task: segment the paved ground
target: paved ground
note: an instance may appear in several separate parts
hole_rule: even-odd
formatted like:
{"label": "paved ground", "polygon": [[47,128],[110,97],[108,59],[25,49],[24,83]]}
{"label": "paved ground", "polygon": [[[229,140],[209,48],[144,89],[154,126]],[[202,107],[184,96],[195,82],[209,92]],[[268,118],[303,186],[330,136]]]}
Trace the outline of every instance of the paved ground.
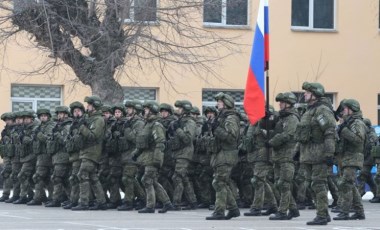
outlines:
{"label": "paved ground", "polygon": [[[305,223],[310,220],[315,216],[315,210],[307,210],[301,211],[301,217],[288,221],[269,221],[267,217],[244,217],[244,216],[227,221],[206,221],[205,219],[211,212],[207,210],[197,210],[191,211],[169,212],[166,214],[139,214],[135,211],[129,212],[119,212],[115,210],[101,211],[87,211],[75,212],[58,208],[32,207],[24,205],[17,205],[0,203],[0,230],[25,229],[30,229],[43,230],[47,229],[62,230],[81,230],[86,229],[109,230],[179,230],[225,230],[229,229],[238,230],[257,230],[261,229],[270,230],[291,230],[295,229],[302,230],[322,229],[345,230],[351,229],[364,230],[376,229],[380,230],[380,204],[372,204],[364,199],[365,211],[367,219],[363,221],[333,221],[326,226],[309,227]],[[242,212],[249,211],[245,208]],[[336,216],[332,212],[331,217]]]}

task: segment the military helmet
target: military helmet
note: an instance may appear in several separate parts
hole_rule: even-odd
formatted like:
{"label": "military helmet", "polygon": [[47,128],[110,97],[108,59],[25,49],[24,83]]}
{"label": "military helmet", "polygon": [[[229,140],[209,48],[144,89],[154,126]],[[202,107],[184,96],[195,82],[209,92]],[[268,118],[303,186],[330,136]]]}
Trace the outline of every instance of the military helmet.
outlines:
{"label": "military helmet", "polygon": [[324,86],[319,83],[315,82],[314,83],[304,82],[301,89],[309,91],[314,95],[317,97],[321,97],[324,96],[325,92]]}
{"label": "military helmet", "polygon": [[35,118],[35,112],[32,110],[28,110],[21,113],[23,114],[20,116],[24,117],[28,117]]}
{"label": "military helmet", "polygon": [[130,107],[135,109],[138,112],[142,111],[143,109],[141,102],[138,100],[127,100],[124,105],[126,109],[127,108]]}
{"label": "military helmet", "polygon": [[55,108],[55,114],[57,114],[61,112],[63,113],[70,114],[69,108],[66,106],[59,106]]}
{"label": "military helmet", "polygon": [[102,102],[99,96],[95,95],[91,95],[93,96],[89,96],[85,97],[84,101],[88,103],[89,104],[93,105],[95,109],[100,109],[101,105],[102,107]]}
{"label": "military helmet", "polygon": [[139,113],[143,111],[143,106],[141,101],[136,99],[137,100],[133,100],[135,107],[136,111]]}
{"label": "military helmet", "polygon": [[126,113],[126,108],[123,103],[119,103],[115,104],[112,108],[112,113],[114,114],[116,110],[117,109],[118,109],[122,112],[125,117]]}
{"label": "military helmet", "polygon": [[37,112],[37,116],[39,117],[43,114],[45,114],[49,116],[50,117],[51,117],[51,113],[49,109],[41,108],[42,109],[38,109]]}
{"label": "military helmet", "polygon": [[13,113],[15,118],[22,118],[23,114],[24,111],[17,111],[19,112],[15,112]]}
{"label": "military helmet", "polygon": [[371,120],[367,118],[363,118],[363,122],[364,122],[366,126],[371,127],[372,125],[372,124]]}
{"label": "military helmet", "polygon": [[280,93],[276,96],[275,100],[277,101],[275,102],[283,102],[287,103],[291,105],[294,105],[297,101],[297,97],[291,92],[286,92],[284,93]]}
{"label": "military helmet", "polygon": [[204,114],[206,115],[208,114],[206,113],[213,112],[216,116],[218,112],[215,106],[207,106],[204,110]]}
{"label": "military helmet", "polygon": [[175,103],[175,107],[179,108],[183,108],[184,112],[190,113],[193,107],[192,108],[192,103],[190,101],[186,100],[177,100]]}
{"label": "military helmet", "polygon": [[77,108],[81,109],[84,114],[85,110],[84,106],[81,102],[77,101],[76,101],[74,102],[73,102],[69,105],[71,114],[73,114],[75,108]]}
{"label": "military helmet", "polygon": [[150,112],[157,114],[159,111],[159,106],[157,102],[153,101],[145,101],[143,105],[143,108],[149,108],[150,110]]}
{"label": "military helmet", "polygon": [[200,111],[198,107],[194,106],[193,107],[191,111],[192,114],[200,115]]}
{"label": "military helmet", "polygon": [[9,119],[10,120],[14,120],[15,119],[15,115],[11,112],[8,112],[1,115],[1,120],[5,121],[5,120]]}
{"label": "military helmet", "polygon": [[234,106],[234,99],[229,95],[222,92],[218,92],[220,93],[217,93],[214,97],[216,101],[221,100],[222,100],[225,106],[229,109],[230,109],[234,108],[235,104]]}
{"label": "military helmet", "polygon": [[105,105],[102,105],[100,109],[103,113],[106,112],[113,113],[113,111],[112,106],[108,104],[103,104]]}
{"label": "military helmet", "polygon": [[342,105],[347,107],[353,111],[353,112],[357,112],[360,111],[360,105],[358,101],[354,99],[345,99],[342,101]]}
{"label": "military helmet", "polygon": [[165,103],[161,103],[159,107],[160,112],[161,111],[164,110],[170,112],[168,113],[173,114],[173,109],[172,105]]}

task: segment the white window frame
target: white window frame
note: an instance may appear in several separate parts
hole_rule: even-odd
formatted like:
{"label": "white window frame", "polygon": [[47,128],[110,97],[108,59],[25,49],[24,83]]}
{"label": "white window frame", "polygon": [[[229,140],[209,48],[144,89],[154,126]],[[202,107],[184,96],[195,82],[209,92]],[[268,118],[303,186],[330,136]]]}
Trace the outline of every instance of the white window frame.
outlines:
{"label": "white window frame", "polygon": [[160,2],[160,0],[155,0],[156,2],[156,9],[157,7],[156,14],[156,20],[154,21],[136,21],[134,18],[134,13],[135,15],[134,8],[134,4],[135,0],[132,0],[129,13],[130,17],[130,18],[123,19],[125,24],[142,23],[146,25],[159,25],[158,14],[158,10]]}
{"label": "white window frame", "polygon": [[[13,102],[23,102],[27,103],[31,102],[32,104],[32,109],[35,111],[37,111],[37,102],[40,101],[59,101],[60,103],[60,105],[62,105],[63,99],[63,87],[58,85],[56,85],[52,87],[58,87],[61,89],[61,93],[60,98],[37,98],[25,97],[11,97],[11,105],[10,111],[14,110],[13,109]],[[15,84],[15,86],[32,87],[48,87],[50,86],[42,85],[31,85]],[[11,89],[13,85],[11,85]]]}
{"label": "white window frame", "polygon": [[[203,20],[203,25],[204,27],[213,28],[219,28],[238,29],[251,29],[250,23],[251,19],[251,0],[247,0],[247,24],[245,25],[231,25],[227,24],[227,0],[222,0],[222,14],[221,23],[209,22],[204,22]],[[201,19],[204,20],[204,19],[205,18]]]}
{"label": "white window frame", "polygon": [[296,31],[303,31],[322,32],[337,32],[337,8],[337,0],[333,0],[334,2],[333,8],[334,6],[333,15],[333,28],[314,28],[314,1],[316,0],[309,0],[309,26],[295,26],[291,25],[291,30]]}

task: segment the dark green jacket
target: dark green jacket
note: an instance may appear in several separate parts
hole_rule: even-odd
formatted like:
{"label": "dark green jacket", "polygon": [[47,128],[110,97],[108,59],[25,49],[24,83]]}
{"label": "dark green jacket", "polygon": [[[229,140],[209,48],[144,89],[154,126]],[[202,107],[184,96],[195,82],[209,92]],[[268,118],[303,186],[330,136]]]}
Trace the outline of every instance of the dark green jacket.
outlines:
{"label": "dark green jacket", "polygon": [[194,149],[194,142],[196,131],[196,124],[194,118],[189,115],[184,115],[183,117],[178,120],[179,124],[179,127],[175,132],[173,139],[178,139],[174,141],[178,141],[180,148],[172,151],[175,159],[185,159],[191,161],[193,157]]}
{"label": "dark green jacket", "polygon": [[371,151],[372,147],[376,145],[378,141],[378,138],[374,128],[372,127],[368,127],[367,125],[366,140],[364,148],[364,163],[363,165],[369,166],[373,166],[375,163],[373,156],[371,156]]}
{"label": "dark green jacket", "polygon": [[23,125],[14,125],[13,131],[11,135],[13,146],[14,144],[14,155],[15,156],[11,157],[11,162],[14,163],[19,163],[20,161],[20,154],[23,150],[21,142],[21,140],[23,132]]}
{"label": "dark green jacket", "polygon": [[122,153],[122,163],[138,164],[132,160],[132,153],[133,151],[136,147],[136,138],[139,133],[143,130],[144,125],[144,121],[139,116],[135,115],[131,117],[128,124],[124,130],[124,135],[126,139],[127,143],[127,150],[123,152]]}
{"label": "dark green jacket", "polygon": [[57,152],[54,154],[52,158],[53,164],[64,164],[69,163],[69,158],[70,156],[68,152],[66,151],[65,142],[67,139],[70,131],[70,127],[72,123],[72,119],[70,118],[65,119],[67,120],[57,122],[56,126],[54,130],[54,141],[56,142],[57,148]]}
{"label": "dark green jacket", "polygon": [[39,153],[37,153],[37,161],[36,166],[52,166],[52,160],[51,155],[47,153],[46,148],[47,143],[48,139],[52,137],[53,135],[53,127],[54,129],[56,123],[51,120],[46,121],[48,122],[41,122],[41,123],[38,128],[38,133],[37,131],[36,136],[33,144],[38,145],[39,147]]}
{"label": "dark green jacket", "polygon": [[36,160],[36,156],[33,152],[33,141],[35,137],[35,133],[37,128],[39,125],[40,124],[36,121],[34,121],[30,124],[26,125],[24,125],[24,128],[22,138],[22,152],[20,152],[20,162],[23,163],[27,162],[34,161]]}
{"label": "dark green jacket", "polygon": [[79,129],[80,134],[83,136],[84,147],[81,150],[79,155],[80,159],[87,159],[92,161],[98,164],[102,153],[102,145],[105,132],[105,122],[102,116],[101,111],[96,111],[88,115],[86,119],[86,124],[82,125]]}
{"label": "dark green jacket", "polygon": [[12,143],[12,132],[14,132],[14,127],[12,126],[6,125],[2,131],[1,133],[0,150],[0,154],[2,158],[4,163],[10,161],[10,158],[14,156],[14,146]]}

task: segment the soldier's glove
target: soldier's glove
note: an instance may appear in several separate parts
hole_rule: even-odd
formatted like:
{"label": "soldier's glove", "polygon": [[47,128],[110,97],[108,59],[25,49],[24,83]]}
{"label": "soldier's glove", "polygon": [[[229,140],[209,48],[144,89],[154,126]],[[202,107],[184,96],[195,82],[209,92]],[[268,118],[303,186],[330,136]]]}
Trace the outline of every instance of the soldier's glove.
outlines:
{"label": "soldier's glove", "polygon": [[38,132],[37,136],[36,136],[38,140],[43,142],[44,140],[45,142],[46,138],[43,134],[42,132]]}
{"label": "soldier's glove", "polygon": [[325,160],[328,167],[329,166],[330,167],[334,165],[334,158],[331,156],[327,156]]}

